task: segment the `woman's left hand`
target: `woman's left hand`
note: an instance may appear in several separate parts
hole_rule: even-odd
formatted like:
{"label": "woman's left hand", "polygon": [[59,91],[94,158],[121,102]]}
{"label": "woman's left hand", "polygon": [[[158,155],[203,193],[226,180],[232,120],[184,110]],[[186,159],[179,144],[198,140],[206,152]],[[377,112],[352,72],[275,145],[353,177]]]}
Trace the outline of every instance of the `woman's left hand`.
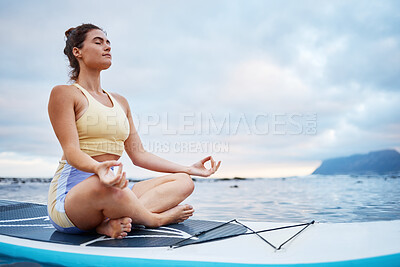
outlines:
{"label": "woman's left hand", "polygon": [[[209,156],[192,165],[190,168],[189,174],[191,175],[195,175],[205,177],[207,177],[215,173],[218,169],[220,167],[221,161],[220,161],[216,164],[217,163],[213,160],[212,156]],[[210,169],[206,169],[204,165],[209,159],[211,163],[211,167]]]}

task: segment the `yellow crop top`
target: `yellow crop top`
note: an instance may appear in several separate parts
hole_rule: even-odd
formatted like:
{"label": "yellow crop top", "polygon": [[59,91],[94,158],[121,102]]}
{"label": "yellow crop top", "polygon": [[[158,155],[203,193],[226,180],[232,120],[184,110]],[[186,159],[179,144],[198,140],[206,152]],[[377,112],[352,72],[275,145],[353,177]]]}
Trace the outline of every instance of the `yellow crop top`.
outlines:
{"label": "yellow crop top", "polygon": [[113,106],[111,107],[107,107],[95,99],[88,91],[78,84],[72,84],[80,89],[86,97],[88,101],[88,107],[84,114],[76,122],[76,126],[78,131],[80,147],[81,150],[91,156],[95,156],[105,154],[113,154],[121,156],[124,150],[124,142],[128,137],[130,131],[129,122],[124,111],[117,101],[108,93],[104,91],[109,97],[111,99]]}

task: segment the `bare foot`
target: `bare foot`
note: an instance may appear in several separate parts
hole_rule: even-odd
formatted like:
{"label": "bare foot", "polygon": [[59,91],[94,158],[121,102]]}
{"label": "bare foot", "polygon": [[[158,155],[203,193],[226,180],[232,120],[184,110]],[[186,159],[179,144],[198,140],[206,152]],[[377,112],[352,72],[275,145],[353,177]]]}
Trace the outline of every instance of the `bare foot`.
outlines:
{"label": "bare foot", "polygon": [[160,214],[162,217],[162,225],[166,225],[169,224],[182,222],[186,220],[191,216],[193,215],[194,211],[193,207],[189,205],[179,205],[171,209],[161,213]]}
{"label": "bare foot", "polygon": [[127,235],[128,234],[126,233],[131,231],[131,225],[132,219],[128,217],[122,217],[124,218],[114,219],[107,219],[103,221],[100,225],[96,227],[96,232],[103,235],[106,235],[112,238],[116,238],[121,239]]}

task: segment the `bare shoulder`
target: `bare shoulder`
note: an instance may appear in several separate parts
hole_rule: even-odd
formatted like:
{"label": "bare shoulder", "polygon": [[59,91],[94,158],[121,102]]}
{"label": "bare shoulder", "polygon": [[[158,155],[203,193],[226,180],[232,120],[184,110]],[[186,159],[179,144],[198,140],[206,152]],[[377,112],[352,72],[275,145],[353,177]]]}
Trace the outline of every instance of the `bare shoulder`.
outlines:
{"label": "bare shoulder", "polygon": [[76,107],[80,107],[85,100],[83,95],[78,88],[72,85],[57,85],[53,87],[53,88],[50,94],[48,105],[50,110],[65,110],[66,108],[70,108],[75,109]]}
{"label": "bare shoulder", "polygon": [[129,110],[129,104],[126,98],[119,94],[114,92],[110,92],[110,93],[119,103],[123,108]]}
{"label": "bare shoulder", "polygon": [[75,86],[71,85],[57,85],[55,86],[54,86],[51,92],[50,98],[60,99],[64,98],[66,100],[74,97],[75,94],[76,96],[77,90],[74,90]]}
{"label": "bare shoulder", "polygon": [[53,87],[52,92],[60,92],[64,91],[69,90],[75,86],[72,85],[57,85]]}

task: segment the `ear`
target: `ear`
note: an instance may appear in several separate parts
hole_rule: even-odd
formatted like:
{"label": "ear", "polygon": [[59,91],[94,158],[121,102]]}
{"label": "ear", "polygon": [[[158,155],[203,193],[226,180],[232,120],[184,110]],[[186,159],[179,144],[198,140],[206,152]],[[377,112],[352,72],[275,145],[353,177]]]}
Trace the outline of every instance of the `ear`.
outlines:
{"label": "ear", "polygon": [[81,58],[82,56],[80,49],[76,47],[73,47],[73,51],[72,49],[73,55],[77,58]]}

